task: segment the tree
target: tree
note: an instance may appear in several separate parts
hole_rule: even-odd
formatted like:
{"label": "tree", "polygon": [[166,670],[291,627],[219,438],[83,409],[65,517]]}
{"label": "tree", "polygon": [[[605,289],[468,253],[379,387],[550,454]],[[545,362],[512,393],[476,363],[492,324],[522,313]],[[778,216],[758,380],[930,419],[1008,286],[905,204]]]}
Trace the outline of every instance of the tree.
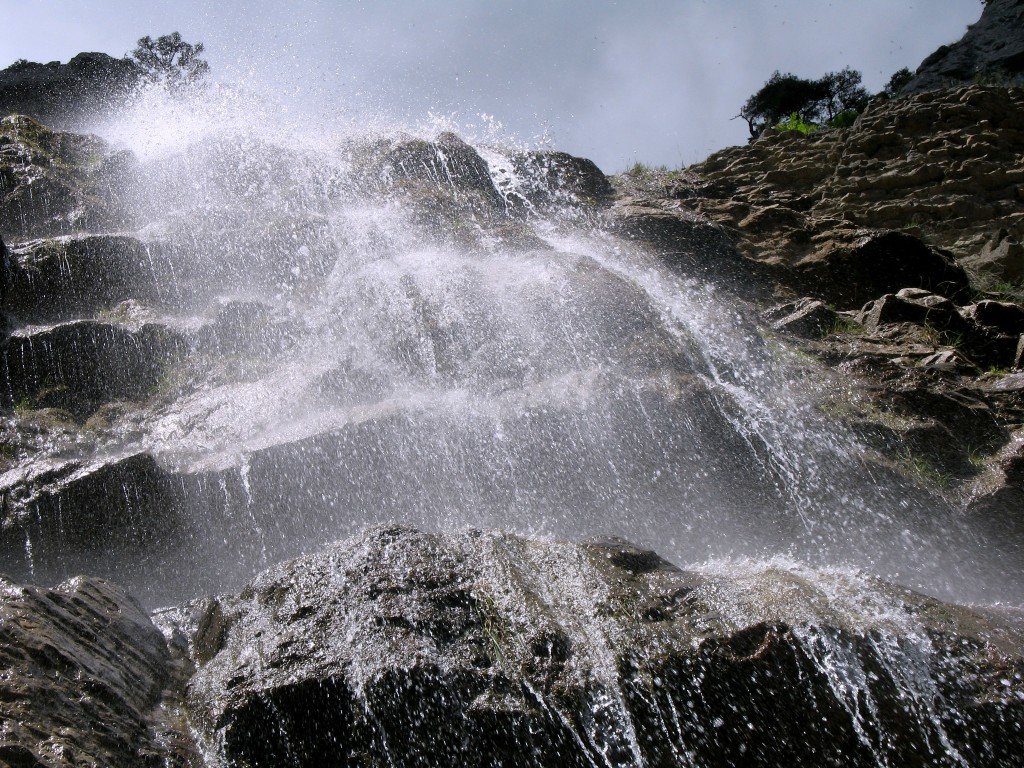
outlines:
{"label": "tree", "polygon": [[848,112],[860,113],[864,110],[870,97],[869,93],[862,85],[862,73],[847,67],[840,71],[826,74],[818,81],[823,95],[819,103],[819,114],[823,109],[825,118],[830,121],[841,113]]}
{"label": "tree", "polygon": [[869,94],[863,86],[861,73],[848,67],[840,71],[829,73],[816,80],[804,79],[792,74],[782,74],[778,71],[774,72],[764,86],[744,103],[739,116],[746,120],[752,138],[759,136],[765,129],[787,121],[794,123],[848,125],[867,105]]}
{"label": "tree", "polygon": [[823,94],[820,82],[800,78],[792,74],[784,74],[776,70],[762,88],[754,94],[744,103],[739,116],[746,120],[752,138],[758,136],[768,127],[773,126],[795,114],[806,121],[813,121],[817,114],[817,105]]}
{"label": "tree", "polygon": [[131,57],[150,81],[163,83],[173,89],[197,83],[205,77],[209,70],[209,64],[198,56],[205,50],[201,42],[194,45],[183,40],[179,32],[158,37],[155,41],[149,35],[139,39],[135,50],[131,53]]}
{"label": "tree", "polygon": [[895,98],[910,81],[914,76],[913,72],[908,68],[904,67],[893,74],[887,84],[883,89],[882,94],[890,98]]}

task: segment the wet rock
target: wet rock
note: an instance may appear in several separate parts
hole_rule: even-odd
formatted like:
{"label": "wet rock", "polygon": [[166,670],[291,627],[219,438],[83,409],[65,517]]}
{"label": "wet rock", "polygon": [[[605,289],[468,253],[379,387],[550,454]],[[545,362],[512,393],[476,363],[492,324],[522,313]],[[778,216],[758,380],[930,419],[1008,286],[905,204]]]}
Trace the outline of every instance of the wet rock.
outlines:
{"label": "wet rock", "polygon": [[831,242],[795,265],[796,273],[816,295],[827,298],[843,309],[855,308],[868,298],[887,293],[895,293],[905,287],[921,288],[956,300],[970,295],[967,275],[948,255],[928,246],[919,239],[905,233],[892,231],[869,235],[851,243]]}
{"label": "wet rock", "polygon": [[179,360],[187,349],[186,337],[178,330],[163,324],[144,323],[137,327],[95,320],[81,320],[46,326],[29,326],[13,332],[0,347],[0,406],[8,410],[29,405],[56,394],[62,397],[61,406],[84,418],[103,402],[120,399],[140,399],[149,395],[158,385],[165,370]]}
{"label": "wet rock", "polygon": [[0,571],[18,578],[53,584],[74,574],[89,571],[130,583],[145,582],[179,545],[188,532],[175,505],[177,490],[170,477],[147,452],[82,460],[47,461],[41,457],[27,468],[14,468],[0,477],[0,499],[3,505],[0,520]]}
{"label": "wet rock", "polygon": [[969,375],[975,375],[980,372],[977,366],[957,350],[947,349],[925,357],[919,362],[922,368],[942,371],[963,373]]}
{"label": "wet rock", "polygon": [[[997,531],[1006,541],[1024,541],[1024,466],[1024,430],[1018,430],[998,453],[969,489],[969,500],[967,511],[984,529]],[[1024,381],[1019,381],[1019,386],[1024,391]]]}
{"label": "wet rock", "polygon": [[94,118],[108,112],[120,103],[141,80],[142,72],[130,58],[115,58],[103,53],[82,52],[63,64],[57,61],[44,64],[32,62],[18,62],[0,71],[0,117],[12,114],[25,114],[55,128],[72,129],[87,119]]}
{"label": "wet rock", "polygon": [[99,137],[51,131],[25,115],[0,118],[0,228],[10,242],[84,231],[106,231],[122,229],[130,223],[131,217],[120,204],[119,186],[122,180],[106,162],[112,151]]}
{"label": "wet rock", "polygon": [[405,184],[414,187],[424,184],[456,195],[474,193],[497,206],[502,206],[501,198],[492,181],[487,163],[473,148],[453,133],[443,132],[433,141],[409,138],[381,141],[364,150],[357,160],[358,173],[372,186],[382,189],[401,189]]}
{"label": "wet rock", "polygon": [[180,288],[166,247],[159,243],[147,243],[127,235],[82,235],[31,241],[13,249],[8,260],[5,279],[6,289],[0,302],[0,309],[24,322],[35,322],[69,319],[107,309],[124,300],[132,299],[155,305],[171,303],[180,298]]}
{"label": "wet rock", "polygon": [[979,21],[969,27],[965,35],[956,43],[942,46],[926,58],[918,68],[913,79],[905,85],[901,93],[910,94],[972,82],[984,78],[1020,82],[1024,79],[1024,4],[1019,0],[988,0],[983,5],[984,10]]}
{"label": "wet rock", "polygon": [[[1021,631],[1012,621],[951,606],[856,576],[799,574],[770,566],[736,577],[680,571],[651,553],[620,541],[583,546],[537,542],[497,533],[442,535],[390,527],[269,570],[236,595],[202,602],[180,622],[200,663],[187,695],[193,721],[229,765],[319,765],[329,758],[347,764],[401,764],[548,765],[556,754],[559,764],[675,765],[681,755],[698,765],[875,766],[884,762],[940,766],[960,755],[974,766],[999,766],[1024,744]],[[892,608],[883,615],[856,611],[865,595]]]}
{"label": "wet rock", "polygon": [[667,264],[682,273],[712,280],[741,280],[760,270],[758,265],[742,258],[725,229],[707,220],[683,210],[666,207],[646,200],[627,198],[619,201],[607,212],[607,224],[612,231],[625,237],[654,246]]}
{"label": "wet rock", "polygon": [[609,197],[613,190],[607,178],[591,160],[553,151],[534,151],[515,154],[512,159],[513,170],[520,184],[508,191],[523,198],[529,205],[545,208],[564,206],[577,206],[597,203]]}
{"label": "wet rock", "polygon": [[839,315],[822,302],[813,299],[805,298],[797,301],[774,308],[768,314],[768,318],[771,322],[773,329],[807,337],[816,338],[829,334],[839,321]]}
{"label": "wet rock", "polygon": [[218,310],[214,320],[199,333],[198,345],[208,350],[211,354],[227,356],[248,355],[267,356],[279,351],[287,343],[288,331],[286,324],[276,319],[272,307],[262,302],[249,300],[221,300],[218,305]]}
{"label": "wet rock", "polygon": [[173,690],[181,688],[186,671],[172,656],[162,635],[146,614],[124,591],[103,581],[79,577],[52,589],[18,585],[0,576],[0,691],[0,764],[15,767],[45,766],[55,768],[90,765],[131,768],[153,765],[181,768],[202,765]]}

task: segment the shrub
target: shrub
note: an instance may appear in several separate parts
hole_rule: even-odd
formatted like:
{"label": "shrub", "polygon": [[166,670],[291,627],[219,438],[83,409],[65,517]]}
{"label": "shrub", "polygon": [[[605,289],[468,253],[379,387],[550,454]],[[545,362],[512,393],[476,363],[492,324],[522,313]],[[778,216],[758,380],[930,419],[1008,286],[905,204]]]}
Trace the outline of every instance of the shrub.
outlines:
{"label": "shrub", "polygon": [[781,121],[774,126],[775,130],[784,132],[787,131],[795,131],[805,135],[809,135],[817,131],[821,128],[818,124],[804,120],[798,113],[794,112],[785,120]]}
{"label": "shrub", "polygon": [[829,73],[816,80],[804,79],[792,74],[782,74],[778,71],[774,72],[764,86],[744,103],[739,116],[746,120],[752,138],[757,138],[767,127],[774,127],[791,119],[794,114],[805,124],[828,123],[844,112],[860,113],[866,105],[869,97],[867,90],[862,86],[862,74],[848,67],[836,72]]}
{"label": "shrub", "polygon": [[914,75],[909,68],[904,67],[893,74],[881,93],[885,96],[892,98],[898,96],[900,92],[910,81]]}

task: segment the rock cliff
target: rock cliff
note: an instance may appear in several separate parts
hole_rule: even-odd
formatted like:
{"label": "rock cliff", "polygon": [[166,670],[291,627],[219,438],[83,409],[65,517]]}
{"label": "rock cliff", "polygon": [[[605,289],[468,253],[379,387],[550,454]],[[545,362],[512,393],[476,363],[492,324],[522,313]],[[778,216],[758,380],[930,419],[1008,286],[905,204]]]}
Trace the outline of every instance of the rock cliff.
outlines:
{"label": "rock cliff", "polygon": [[1024,749],[1024,628],[1019,615],[954,607],[858,575],[769,566],[731,573],[680,571],[654,553],[618,540],[576,545],[484,532],[446,535],[386,527],[270,569],[235,594],[206,599],[153,616],[162,633],[128,599],[106,584],[81,580],[50,590],[3,585],[0,655],[9,659],[2,682],[0,759],[10,765],[194,765],[197,753],[231,766],[538,765],[703,765],[877,766],[883,764],[1006,766]]}
{"label": "rock cliff", "polygon": [[[735,280],[765,310],[764,319],[809,354],[851,377],[857,394],[842,391],[830,407],[904,468],[989,516],[993,508],[976,480],[1022,425],[1019,375],[1014,372],[1022,361],[1021,315],[1024,221],[1024,90],[975,85],[874,102],[851,128],[809,136],[771,131],[748,146],[727,149],[680,172],[627,174],[614,179],[619,195],[609,212],[613,224],[655,244],[681,268],[736,275]],[[701,265],[678,264],[680,231],[701,233]],[[1000,526],[1012,532],[1019,524],[1019,512],[1006,506]]]}
{"label": "rock cliff", "polygon": [[[621,524],[624,513],[669,514],[671,536],[640,517],[626,521],[677,551],[709,552],[705,538],[829,545],[867,561],[894,540],[915,556],[899,563],[908,582],[927,567],[955,581],[977,552],[1001,579],[1024,563],[1024,248],[1024,94],[1017,88],[975,85],[874,102],[851,128],[806,136],[773,132],[679,172],[639,172],[608,179],[591,162],[561,153],[474,147],[449,132],[428,138],[399,135],[343,144],[336,164],[252,137],[200,140],[182,158],[146,163],[101,141],[11,115],[0,122],[0,571],[0,765],[524,765],[1007,766],[1024,752],[1024,620],[1017,608],[964,608],[846,569],[732,558],[689,571],[624,540],[571,544],[495,531],[452,533],[451,508],[468,507],[476,520],[530,529],[529,509],[570,531]],[[918,541],[963,536],[963,559],[951,565]],[[112,583],[77,573],[121,579],[149,606],[178,604],[151,614]],[[371,525],[421,515],[433,530]],[[635,263],[613,260],[639,242]],[[992,586],[1015,598],[1013,577]]]}
{"label": "rock cliff", "polygon": [[1024,3],[1019,0],[986,0],[980,21],[969,27],[962,40],[941,47],[923,61],[912,79],[901,92],[908,94],[977,82],[1020,83],[1024,75]]}

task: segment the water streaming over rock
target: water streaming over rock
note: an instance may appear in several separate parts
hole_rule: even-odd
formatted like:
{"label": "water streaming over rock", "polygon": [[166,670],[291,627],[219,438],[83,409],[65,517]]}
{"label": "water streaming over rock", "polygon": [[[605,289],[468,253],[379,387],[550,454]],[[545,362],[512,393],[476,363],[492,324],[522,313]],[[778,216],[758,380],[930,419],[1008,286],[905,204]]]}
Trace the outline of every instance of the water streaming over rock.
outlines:
{"label": "water streaming over rock", "polygon": [[[636,644],[650,638],[608,607],[613,591],[571,546],[497,537],[431,544],[438,583],[466,578],[467,621],[491,641],[487,665],[548,643],[545,661],[574,680],[570,702],[525,674],[520,691],[475,690],[474,673],[405,678],[393,655],[369,644],[374,606],[331,619],[344,637],[345,683],[335,682],[349,721],[325,720],[323,735],[352,729],[388,763],[404,764],[410,747],[398,685],[423,694],[415,724],[441,719],[454,738],[475,739],[481,723],[451,724],[470,688],[480,711],[541,750],[564,749],[579,765],[717,765],[746,759],[743,728],[755,729],[759,705],[813,695],[806,717],[827,719],[839,746],[815,745],[809,754],[857,758],[853,764],[899,765],[915,749],[929,765],[969,765],[961,750],[991,754],[957,729],[954,655],[940,650],[914,595],[876,585],[869,572],[959,600],[1020,600],[1019,554],[1003,548],[941,500],[903,478],[819,406],[844,386],[767,334],[727,284],[673,268],[605,223],[608,181],[587,161],[493,139],[471,144],[446,131],[317,133],[309,126],[287,128],[212,97],[191,104],[146,103],[100,130],[138,154],[117,187],[136,235],[74,236],[17,246],[14,311],[23,322],[6,346],[4,405],[43,392],[105,436],[93,444],[65,443],[4,477],[8,509],[6,570],[46,582],[81,571],[119,578],[152,605],[235,589],[263,568],[385,523],[442,532],[484,527],[549,539],[628,538],[692,568],[693,586],[666,591],[643,609],[647,621],[691,621],[693,654],[666,658]],[[320,738],[293,722],[302,671],[211,725],[213,754],[248,749],[243,742],[265,726],[278,734],[261,754],[243,754],[239,764],[313,764],[322,744],[293,749],[292,740]],[[324,563],[364,578],[391,557],[385,532]],[[235,617],[242,649],[226,669],[267,664],[247,622],[263,622],[256,607]],[[202,673],[196,696],[226,696],[216,664]],[[770,659],[734,687],[735,659]],[[756,747],[784,757],[796,730]],[[711,627],[732,633],[720,655]],[[281,575],[273,569],[243,596]],[[435,687],[464,684],[447,699]],[[301,575],[271,595],[301,587]],[[429,631],[420,650],[437,649]]]}

